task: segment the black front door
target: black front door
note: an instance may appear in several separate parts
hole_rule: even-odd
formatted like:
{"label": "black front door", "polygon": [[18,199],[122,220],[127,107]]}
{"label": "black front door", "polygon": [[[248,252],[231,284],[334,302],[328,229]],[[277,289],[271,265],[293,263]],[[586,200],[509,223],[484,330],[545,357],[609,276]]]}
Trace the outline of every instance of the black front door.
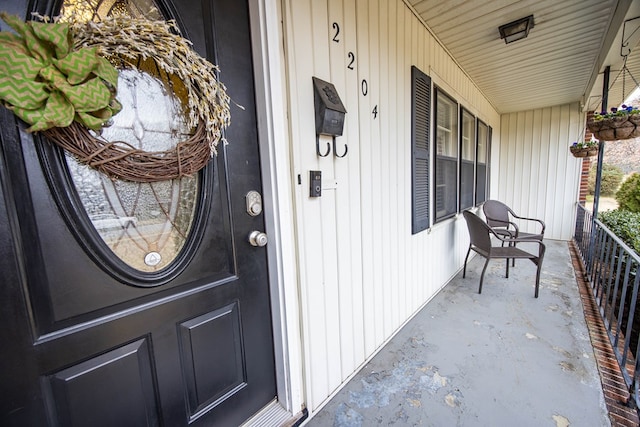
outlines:
{"label": "black front door", "polygon": [[[235,0],[161,0],[21,1],[0,2],[4,9],[28,19],[32,12],[56,16],[62,7],[72,8],[78,4],[91,5],[97,15],[113,13],[156,14],[161,19],[174,19],[199,54],[220,66],[220,77],[232,99],[231,124],[225,134],[228,143],[198,176],[154,184],[133,184],[108,178],[78,163],[44,138],[24,131],[28,127],[4,107],[0,107],[0,340],[0,424],[4,426],[125,426],[238,425],[276,397],[272,328],[265,248],[251,246],[246,236],[265,227],[262,213],[247,208],[246,195],[251,191],[262,193],[256,123],[247,3]],[[117,129],[135,136],[143,144],[166,144],[181,113],[149,79],[122,73],[119,88],[124,106]]]}

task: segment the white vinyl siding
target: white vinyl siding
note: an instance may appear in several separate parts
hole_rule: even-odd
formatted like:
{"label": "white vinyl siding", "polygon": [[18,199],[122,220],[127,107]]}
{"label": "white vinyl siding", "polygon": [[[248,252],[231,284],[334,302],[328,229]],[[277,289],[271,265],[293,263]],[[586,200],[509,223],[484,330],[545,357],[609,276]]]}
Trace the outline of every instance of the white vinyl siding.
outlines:
{"label": "white vinyl siding", "polygon": [[[412,233],[411,66],[416,65],[477,117],[499,127],[499,115],[476,87],[402,0],[283,0],[283,16],[287,98],[295,211],[296,251],[298,256],[301,333],[304,363],[306,405],[312,413],[369,358],[461,268],[468,243],[467,229],[461,217],[432,226],[429,232]],[[335,138],[339,155],[348,145],[348,154],[344,158],[316,156],[313,92],[312,80],[314,76],[333,84],[347,111],[343,135]],[[312,169],[322,171],[322,197],[309,198],[309,173]],[[332,138],[320,135],[320,147],[323,152]],[[453,149],[457,150],[457,135],[453,140]]]}
{"label": "white vinyl siding", "polygon": [[568,148],[572,141],[577,141],[584,125],[585,115],[580,111],[578,103],[502,115],[500,137],[503,142],[499,147],[500,167],[494,174],[498,176],[498,186],[495,198],[504,202],[521,215],[543,219],[547,225],[544,238],[568,240],[571,238],[575,221],[575,205],[578,196],[580,172],[582,161],[571,156]]}

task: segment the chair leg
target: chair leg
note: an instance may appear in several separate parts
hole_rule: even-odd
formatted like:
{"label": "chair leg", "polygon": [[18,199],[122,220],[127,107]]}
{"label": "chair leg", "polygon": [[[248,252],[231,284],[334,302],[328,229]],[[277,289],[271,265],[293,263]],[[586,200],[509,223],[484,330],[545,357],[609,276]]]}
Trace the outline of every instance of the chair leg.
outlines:
{"label": "chair leg", "polygon": [[539,290],[540,274],[546,248],[545,248],[544,244],[540,243],[539,256],[536,261],[537,269],[536,277],[535,292],[535,298],[538,298]]}
{"label": "chair leg", "polygon": [[538,298],[539,292],[539,286],[540,278],[541,266],[542,264],[539,260],[537,267],[536,279],[535,288],[535,298]]}
{"label": "chair leg", "polygon": [[486,258],[486,259],[481,275],[480,280],[478,293],[480,294],[482,290],[483,282],[484,275],[487,268],[489,262],[489,258]]}
{"label": "chair leg", "polygon": [[[511,242],[509,242],[508,245],[509,247],[514,246],[515,246],[515,243]],[[515,259],[516,258],[512,259],[512,266],[515,266]],[[501,245],[503,248],[505,244],[504,240]],[[506,259],[507,263],[509,262],[509,259]],[[507,272],[507,276],[508,278],[508,274]]]}
{"label": "chair leg", "polygon": [[[512,266],[515,267],[515,258],[513,258],[512,261]],[[516,246],[516,244],[512,242],[509,244],[514,247]]]}
{"label": "chair leg", "polygon": [[506,276],[504,277],[509,278],[509,266],[510,260],[508,257],[506,260]]}
{"label": "chair leg", "polygon": [[471,245],[470,245],[467,252],[464,263],[463,272],[463,278],[467,277],[466,276],[466,267],[468,258],[471,251]]}

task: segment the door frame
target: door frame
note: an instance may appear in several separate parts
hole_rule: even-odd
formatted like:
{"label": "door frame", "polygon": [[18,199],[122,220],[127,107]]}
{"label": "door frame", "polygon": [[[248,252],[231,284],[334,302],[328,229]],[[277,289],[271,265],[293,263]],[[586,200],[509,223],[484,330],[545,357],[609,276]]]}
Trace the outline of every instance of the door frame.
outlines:
{"label": "door frame", "polygon": [[269,241],[267,248],[272,313],[278,404],[294,417],[306,409],[304,391],[303,364],[303,352],[301,338],[298,278],[295,217],[293,194],[294,185],[291,158],[291,149],[286,97],[287,81],[284,63],[284,46],[282,2],[277,0],[249,0],[249,8],[255,84],[256,108],[263,188],[265,228]]}

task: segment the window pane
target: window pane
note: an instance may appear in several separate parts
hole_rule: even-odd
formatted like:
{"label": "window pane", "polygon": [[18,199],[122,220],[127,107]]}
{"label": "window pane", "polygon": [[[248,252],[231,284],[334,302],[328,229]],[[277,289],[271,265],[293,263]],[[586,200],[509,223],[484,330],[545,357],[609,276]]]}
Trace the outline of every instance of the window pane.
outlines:
{"label": "window pane", "polygon": [[476,128],[475,117],[468,111],[462,108],[462,119],[461,142],[461,156],[462,160],[475,161],[475,126]]}
{"label": "window pane", "polygon": [[484,123],[479,121],[478,124],[477,154],[478,158],[478,164],[486,164],[487,155],[486,146],[488,132],[487,131],[487,127]]}
{"label": "window pane", "polygon": [[437,103],[436,107],[437,115],[436,142],[437,140],[436,154],[439,155],[457,158],[457,104],[441,93],[436,95],[437,99]]}
{"label": "window pane", "polygon": [[485,165],[480,165],[479,163],[477,171],[477,194],[476,192],[477,205],[485,201],[486,201],[486,187],[487,179],[486,181],[487,173],[487,169]]}
{"label": "window pane", "polygon": [[458,106],[456,102],[440,90],[436,90],[436,129],[435,133],[436,145],[435,175],[436,195],[435,205],[436,209],[436,221],[449,217],[457,213],[457,204],[458,196],[457,192],[458,170]]}
{"label": "window pane", "polygon": [[488,180],[488,170],[487,166],[488,158],[488,150],[490,134],[488,127],[485,123],[478,121],[477,144],[477,157],[476,180],[476,205],[483,203],[486,199],[488,191],[487,192]]}
{"label": "window pane", "polygon": [[474,190],[474,182],[476,141],[475,137],[476,131],[475,117],[467,110],[461,108],[461,116],[462,120],[461,127],[461,137],[460,146],[461,154],[460,177],[460,211],[473,206]]}
{"label": "window pane", "polygon": [[452,190],[451,183],[455,184],[457,181],[457,159],[443,158],[437,159],[436,176],[436,219],[442,219],[457,213],[456,204],[456,190],[454,186]]}

